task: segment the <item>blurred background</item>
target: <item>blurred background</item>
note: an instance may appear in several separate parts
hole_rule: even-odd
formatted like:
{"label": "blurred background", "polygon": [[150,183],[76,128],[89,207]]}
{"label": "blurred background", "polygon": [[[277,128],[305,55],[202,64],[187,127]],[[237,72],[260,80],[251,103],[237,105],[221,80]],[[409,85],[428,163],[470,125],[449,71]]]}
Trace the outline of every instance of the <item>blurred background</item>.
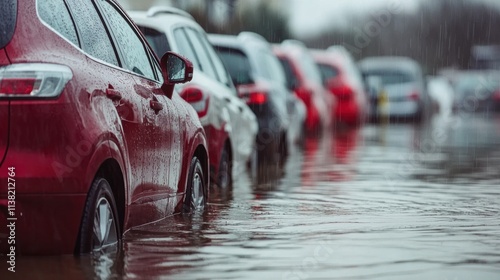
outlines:
{"label": "blurred background", "polygon": [[435,74],[444,68],[462,69],[482,67],[499,66],[497,62],[484,63],[483,59],[500,61],[500,49],[494,46],[500,44],[500,32],[495,32],[496,27],[500,26],[500,1],[490,0],[411,0],[407,1],[387,0],[358,1],[338,0],[334,1],[324,0],[301,1],[297,0],[246,1],[238,0],[150,0],[142,1],[120,0],[119,2],[128,10],[146,10],[153,5],[170,5],[189,11],[208,33],[236,34],[244,30],[259,33],[271,42],[280,42],[286,39],[299,39],[312,48],[325,48],[332,45],[342,45],[357,59],[375,55],[408,56],[420,62],[426,74]]}

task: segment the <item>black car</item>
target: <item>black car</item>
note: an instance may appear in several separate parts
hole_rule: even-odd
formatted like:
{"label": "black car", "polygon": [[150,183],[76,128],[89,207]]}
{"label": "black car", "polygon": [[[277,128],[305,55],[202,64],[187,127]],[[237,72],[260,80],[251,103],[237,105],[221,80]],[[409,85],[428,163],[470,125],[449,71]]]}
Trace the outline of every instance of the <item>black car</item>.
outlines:
{"label": "black car", "polygon": [[233,82],[237,87],[240,98],[244,99],[249,106],[257,116],[259,125],[259,132],[256,138],[259,163],[272,162],[282,163],[288,152],[289,144],[298,141],[301,135],[305,117],[305,105],[285,87],[285,75],[279,61],[272,51],[270,44],[262,36],[248,32],[242,32],[238,36],[220,35],[209,35],[209,39],[222,59],[232,78]]}

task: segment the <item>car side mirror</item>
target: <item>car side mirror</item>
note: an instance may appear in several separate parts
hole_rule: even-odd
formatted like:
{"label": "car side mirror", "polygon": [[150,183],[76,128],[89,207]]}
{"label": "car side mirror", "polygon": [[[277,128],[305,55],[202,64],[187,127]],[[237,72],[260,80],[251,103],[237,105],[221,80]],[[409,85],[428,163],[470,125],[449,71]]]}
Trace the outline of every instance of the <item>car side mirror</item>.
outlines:
{"label": "car side mirror", "polygon": [[173,91],[174,85],[180,83],[185,83],[191,81],[193,76],[193,64],[187,59],[183,57],[176,53],[169,51],[164,54],[161,59],[161,65],[162,73],[164,80],[164,84],[162,85],[162,89],[167,96],[167,97],[171,98]]}

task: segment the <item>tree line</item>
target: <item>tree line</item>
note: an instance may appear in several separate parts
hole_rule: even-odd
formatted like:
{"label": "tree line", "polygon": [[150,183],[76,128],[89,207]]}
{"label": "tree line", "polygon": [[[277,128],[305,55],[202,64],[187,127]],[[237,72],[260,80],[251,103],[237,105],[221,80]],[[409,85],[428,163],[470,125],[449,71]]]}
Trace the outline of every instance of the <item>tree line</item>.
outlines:
{"label": "tree line", "polygon": [[387,55],[406,56],[416,59],[423,65],[427,73],[434,73],[441,68],[445,67],[468,68],[471,63],[471,48],[475,45],[489,45],[500,44],[500,10],[481,2],[462,0],[443,0],[421,1],[416,10],[409,12],[398,6],[396,1],[372,12],[368,15],[364,14],[352,15],[347,28],[334,25],[329,26],[321,33],[315,37],[295,38],[291,34],[288,23],[289,15],[282,10],[273,8],[270,1],[259,0],[258,4],[249,6],[243,11],[235,8],[238,3],[244,1],[230,0],[225,1],[230,8],[229,18],[222,23],[210,19],[208,7],[213,0],[209,0],[203,8],[195,6],[188,10],[209,33],[237,34],[241,31],[252,31],[258,33],[271,42],[280,42],[285,39],[292,38],[304,41],[307,46],[315,48],[325,48],[332,45],[343,45],[358,59],[369,56]]}

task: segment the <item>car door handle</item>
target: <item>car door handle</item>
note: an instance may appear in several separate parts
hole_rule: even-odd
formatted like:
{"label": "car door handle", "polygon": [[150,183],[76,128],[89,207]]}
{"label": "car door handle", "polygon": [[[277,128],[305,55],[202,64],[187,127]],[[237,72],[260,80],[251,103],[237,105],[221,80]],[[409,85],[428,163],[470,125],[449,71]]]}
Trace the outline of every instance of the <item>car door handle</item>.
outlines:
{"label": "car door handle", "polygon": [[244,110],[243,106],[239,105],[238,107],[240,112],[243,112]]}
{"label": "car door handle", "polygon": [[155,100],[150,100],[150,107],[156,112],[157,112],[163,109],[163,106],[159,101]]}
{"label": "car door handle", "polygon": [[224,100],[229,103],[231,102],[231,98],[227,97],[224,97]]}
{"label": "car door handle", "polygon": [[110,84],[108,84],[108,88],[106,90],[106,96],[110,99],[114,101],[118,101],[118,100],[122,99],[122,94],[118,91]]}
{"label": "car door handle", "polygon": [[105,92],[106,92],[106,96],[110,99],[114,101],[117,101],[122,99],[122,96],[120,92],[112,88],[107,88]]}

